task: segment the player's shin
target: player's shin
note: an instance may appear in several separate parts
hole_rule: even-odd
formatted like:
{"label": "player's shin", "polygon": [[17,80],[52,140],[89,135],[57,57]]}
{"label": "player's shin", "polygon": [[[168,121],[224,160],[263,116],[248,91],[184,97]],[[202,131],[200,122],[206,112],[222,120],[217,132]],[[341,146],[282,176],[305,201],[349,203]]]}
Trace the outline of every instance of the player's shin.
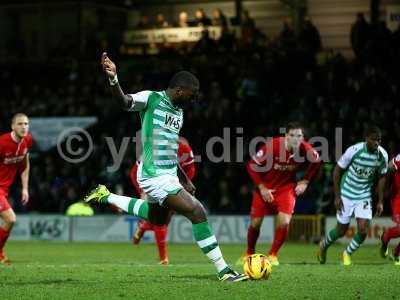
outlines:
{"label": "player's shin", "polygon": [[216,238],[212,232],[210,227],[207,221],[200,223],[192,225],[193,235],[198,245],[201,249],[204,254],[213,262],[216,268],[218,273],[222,273],[225,269],[229,268],[224,259],[217,241]]}
{"label": "player's shin", "polygon": [[257,228],[255,228],[250,224],[248,228],[247,241],[247,249],[246,253],[247,255],[256,253],[255,252],[255,248],[260,232],[261,231]]}
{"label": "player's shin", "polygon": [[393,256],[395,257],[399,257],[400,255],[400,242],[399,242],[395,249],[393,251]]}
{"label": "player's shin", "polygon": [[283,226],[278,226],[275,231],[273,243],[272,242],[271,248],[269,252],[269,255],[276,256],[279,250],[283,244],[287,236],[288,232],[288,226],[286,225],[281,225]]}
{"label": "player's shin", "polygon": [[168,259],[166,245],[167,229],[167,225],[162,225],[164,226],[154,226],[154,230],[155,236],[156,241],[159,252],[159,255],[160,261],[164,261]]}
{"label": "player's shin", "polygon": [[5,229],[2,227],[0,227],[0,252],[2,252],[4,246],[7,241],[10,234],[10,231]]}
{"label": "player's shin", "polygon": [[143,219],[148,220],[149,208],[148,203],[145,201],[141,199],[127,197],[114,194],[111,193],[107,198],[107,203],[112,204],[118,207],[124,211],[128,213],[139,217]]}
{"label": "player's shin", "polygon": [[383,236],[383,239],[382,239],[385,243],[389,243],[391,239],[394,239],[400,237],[400,225],[396,225],[398,226],[391,227],[386,230]]}

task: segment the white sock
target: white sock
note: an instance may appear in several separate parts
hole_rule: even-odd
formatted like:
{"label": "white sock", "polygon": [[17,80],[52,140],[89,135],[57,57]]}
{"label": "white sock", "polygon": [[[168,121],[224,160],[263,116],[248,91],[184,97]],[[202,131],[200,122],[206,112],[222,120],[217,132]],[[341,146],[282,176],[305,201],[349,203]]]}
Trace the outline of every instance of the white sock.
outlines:
{"label": "white sock", "polygon": [[106,201],[110,204],[112,204],[118,207],[126,212],[128,212],[128,208],[130,201],[132,198],[124,196],[122,196],[111,193],[108,197]]}
{"label": "white sock", "polygon": [[217,247],[206,254],[209,259],[213,262],[216,268],[218,273],[225,269],[228,266],[225,261],[223,257],[219,246]]}

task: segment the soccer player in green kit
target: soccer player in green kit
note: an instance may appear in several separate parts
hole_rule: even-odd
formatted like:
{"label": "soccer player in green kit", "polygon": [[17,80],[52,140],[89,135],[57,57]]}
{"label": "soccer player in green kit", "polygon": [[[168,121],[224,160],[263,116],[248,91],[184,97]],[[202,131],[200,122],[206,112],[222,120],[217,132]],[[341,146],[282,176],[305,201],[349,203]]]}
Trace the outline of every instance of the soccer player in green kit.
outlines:
{"label": "soccer player in green kit", "polygon": [[141,120],[141,134],[143,151],[137,175],[139,185],[146,195],[146,200],[139,199],[116,195],[109,192],[105,186],[100,185],[85,197],[86,202],[93,201],[112,204],[131,214],[157,225],[165,224],[169,211],[173,210],[189,219],[192,224],[194,238],[204,254],[214,263],[220,281],[237,282],[247,280],[249,276],[235,272],[226,264],[217,241],[207,220],[205,209],[199,201],[182,187],[177,175],[177,167],[178,161],[177,157],[179,132],[183,124],[183,112],[182,108],[196,98],[199,92],[199,81],[193,74],[183,71],[176,73],[170,81],[167,90],[158,92],[152,91],[143,91],[133,94],[124,94],[118,82],[115,64],[108,58],[107,53],[102,53],[101,64],[109,80],[113,97],[120,100],[125,110],[139,112]]}
{"label": "soccer player in green kit", "polygon": [[326,255],[328,247],[338,239],[344,236],[349,226],[352,216],[355,216],[357,223],[357,232],[348,246],[342,254],[343,265],[348,266],[352,264],[351,255],[359,248],[366,238],[369,224],[372,217],[372,198],[373,188],[377,183],[378,191],[378,200],[376,209],[376,213],[379,217],[383,210],[383,203],[386,174],[388,170],[388,155],[384,148],[380,146],[381,140],[381,131],[377,126],[372,126],[366,130],[365,138],[365,142],[361,142],[349,147],[339,160],[335,168],[333,176],[335,197],[335,205],[337,209],[337,226],[329,232],[327,236],[321,241],[317,256],[320,263],[323,264],[326,262]]}

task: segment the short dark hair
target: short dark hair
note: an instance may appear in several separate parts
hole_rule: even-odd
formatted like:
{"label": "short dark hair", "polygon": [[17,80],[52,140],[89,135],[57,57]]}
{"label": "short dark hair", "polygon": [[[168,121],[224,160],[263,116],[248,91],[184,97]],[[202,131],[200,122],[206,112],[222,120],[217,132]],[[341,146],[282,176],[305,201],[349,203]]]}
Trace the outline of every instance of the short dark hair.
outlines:
{"label": "short dark hair", "polygon": [[11,124],[14,124],[17,118],[24,117],[28,118],[28,116],[26,114],[22,113],[17,113],[15,114],[14,114],[11,120]]}
{"label": "short dark hair", "polygon": [[365,137],[368,137],[375,134],[378,135],[382,135],[381,129],[378,126],[374,125],[369,125],[365,130],[365,134],[364,132]]}
{"label": "short dark hair", "polygon": [[175,88],[180,87],[185,88],[189,88],[194,90],[199,89],[199,81],[197,77],[193,74],[187,71],[180,71],[175,74],[174,74],[169,83],[168,87],[172,89]]}
{"label": "short dark hair", "polygon": [[297,129],[301,129],[304,135],[304,128],[301,123],[293,121],[294,122],[289,122],[286,126],[286,133],[289,133],[290,130]]}

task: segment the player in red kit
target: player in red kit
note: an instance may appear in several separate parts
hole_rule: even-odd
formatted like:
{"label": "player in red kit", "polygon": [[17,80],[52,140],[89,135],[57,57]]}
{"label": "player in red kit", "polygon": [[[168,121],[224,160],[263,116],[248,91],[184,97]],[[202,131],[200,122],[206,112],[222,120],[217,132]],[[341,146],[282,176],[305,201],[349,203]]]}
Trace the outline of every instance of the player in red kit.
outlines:
{"label": "player in red kit", "polygon": [[[244,257],[253,253],[254,255],[256,243],[260,233],[260,228],[265,215],[277,214],[277,219],[274,239],[268,255],[271,264],[277,266],[279,263],[277,256],[279,250],[283,244],[288,233],[288,229],[292,215],[294,211],[296,197],[303,194],[307,188],[309,183],[318,171],[320,165],[319,160],[319,155],[310,144],[304,141],[304,134],[302,126],[296,123],[289,123],[286,128],[286,132],[285,137],[276,137],[266,142],[251,159],[247,164],[247,170],[256,187],[253,196],[250,215],[251,222],[248,228],[247,243],[247,249]],[[304,167],[307,168],[304,178],[296,183],[296,173]]]}
{"label": "player in red kit", "polygon": [[[388,245],[391,239],[400,237],[400,153],[394,158],[393,158],[389,164],[389,173],[393,174],[392,187],[392,199],[391,203],[392,211],[392,219],[395,224],[395,226],[388,228],[384,232],[381,237],[381,245],[380,252],[382,257],[385,258],[388,256]],[[396,265],[400,265],[400,242],[393,252],[393,257]]]}
{"label": "player in red kit", "polygon": [[11,128],[12,126],[12,131],[0,136],[0,218],[2,219],[3,223],[0,228],[0,263],[9,264],[10,262],[6,255],[5,256],[4,248],[13,226],[16,221],[16,216],[7,199],[9,188],[13,182],[18,172],[21,178],[22,194],[21,202],[25,205],[29,199],[28,187],[29,175],[29,158],[28,151],[32,144],[32,137],[29,133],[29,119],[25,114],[19,113],[12,118]]}
{"label": "player in red kit", "polygon": [[[179,164],[178,173],[181,173],[180,180],[181,183],[188,192],[194,193],[194,188],[187,180],[191,181],[195,175],[195,168],[193,151],[188,143],[184,138],[179,138],[178,155]],[[138,223],[137,227],[132,239],[133,244],[138,245],[144,233],[149,230],[154,231],[155,237],[159,252],[160,264],[165,265],[169,263],[166,246],[167,228],[168,224],[159,226],[155,225],[141,219]],[[137,171],[139,164],[137,160],[130,173],[131,181],[141,198],[144,199],[145,195],[139,186],[137,179]],[[168,223],[172,215],[172,211],[168,219]]]}

